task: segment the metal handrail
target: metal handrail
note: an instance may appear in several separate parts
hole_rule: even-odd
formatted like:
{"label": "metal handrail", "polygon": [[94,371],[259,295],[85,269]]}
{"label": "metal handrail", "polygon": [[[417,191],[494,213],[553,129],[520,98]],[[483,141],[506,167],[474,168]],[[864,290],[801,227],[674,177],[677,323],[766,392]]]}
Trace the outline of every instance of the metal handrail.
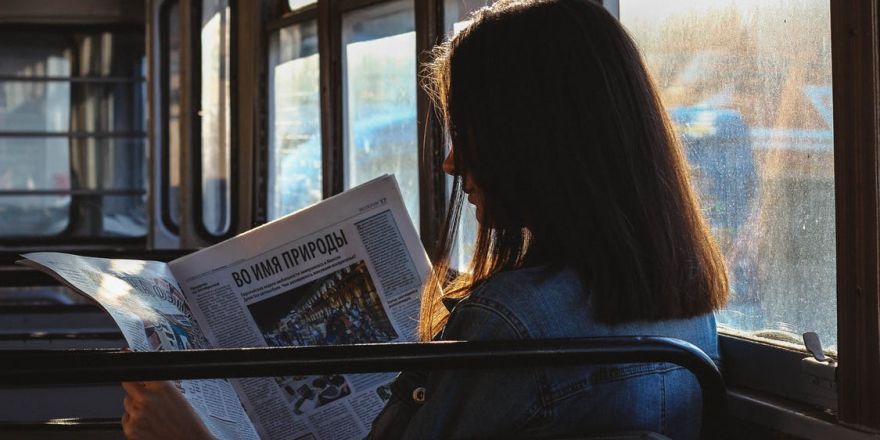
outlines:
{"label": "metal handrail", "polygon": [[442,341],[423,343],[408,343],[195,350],[167,352],[129,352],[117,350],[14,350],[0,351],[0,387],[11,387],[56,384],[78,384],[129,381],[286,376],[334,373],[357,373],[411,370],[431,371],[454,369],[488,369],[595,364],[641,363],[646,362],[671,363],[684,367],[694,374],[702,389],[703,415],[702,438],[712,438],[718,434],[726,408],[726,393],[723,379],[717,366],[703,351],[688,342],[666,337],[609,337],[537,340],[499,341]]}

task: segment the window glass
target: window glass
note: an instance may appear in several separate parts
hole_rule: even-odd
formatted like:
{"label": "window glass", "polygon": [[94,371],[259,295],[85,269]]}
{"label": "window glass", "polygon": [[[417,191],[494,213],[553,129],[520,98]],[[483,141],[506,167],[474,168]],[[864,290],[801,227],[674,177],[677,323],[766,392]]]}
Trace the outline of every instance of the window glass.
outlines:
{"label": "window glass", "polygon": [[470,23],[468,16],[473,12],[481,8],[492,4],[494,0],[444,0],[444,28],[447,36],[456,34]]}
{"label": "window glass", "polygon": [[0,109],[0,130],[7,132],[24,132],[40,131],[65,132],[69,130],[70,112],[71,83],[66,81],[48,81],[44,82],[5,80],[0,80],[0,93],[3,98],[3,105]]}
{"label": "window glass", "polygon": [[322,197],[322,188],[319,62],[317,28],[315,21],[280,29],[271,35],[269,57],[269,135],[268,218],[271,220],[319,201]]}
{"label": "window glass", "polygon": [[[460,270],[466,270],[473,254],[476,241],[477,228],[475,207],[465,199],[462,202],[462,209],[458,231],[456,236],[450,263],[450,267]],[[453,36],[470,24],[469,14],[493,2],[489,0],[444,0],[444,18],[445,32],[447,36]],[[447,177],[447,190],[451,189],[452,177]]]}
{"label": "window glass", "polygon": [[230,184],[231,166],[230,159],[231,149],[230,100],[230,48],[231,18],[228,0],[204,0],[202,5],[201,36],[201,109],[199,113],[201,117],[202,217],[203,225],[210,234],[221,235],[229,231],[231,216],[231,203]]}
{"label": "window glass", "polygon": [[26,137],[4,137],[0,138],[0,210],[0,236],[39,236],[60,234],[68,227],[69,221],[71,196],[65,194],[71,190],[70,151],[67,138],[59,137],[48,138]]}
{"label": "window glass", "polygon": [[144,236],[146,231],[145,199],[146,195],[144,95],[144,43],[142,33],[21,32],[7,31],[0,35],[0,58],[0,173],[0,237],[43,236]]}
{"label": "window glass", "polygon": [[783,0],[771,2],[744,0],[685,1],[621,0],[620,17],[641,48],[686,150],[694,184],[710,226],[726,257],[731,279],[731,296],[727,308],[718,315],[721,325],[753,336],[797,343],[803,331],[818,331],[824,345],[836,349],[836,290],[830,20],[829,2],[821,0]]}
{"label": "window glass", "polygon": [[344,121],[345,187],[349,188],[385,173],[396,175],[408,211],[417,229],[419,224],[418,146],[416,119],[416,56],[413,5],[411,1],[396,1],[344,14],[342,20]]}
{"label": "window glass", "polygon": [[310,5],[315,4],[318,0],[288,0],[288,6],[291,11],[293,11]]}
{"label": "window glass", "polygon": [[[69,223],[70,195],[63,195],[71,189],[70,154],[67,137],[14,137],[15,132],[45,132],[65,133],[69,130],[70,116],[70,81],[27,81],[26,79],[46,77],[70,77],[71,66],[63,43],[52,38],[42,44],[29,45],[0,45],[0,74],[23,80],[0,80],[0,188],[0,236],[31,236],[56,235],[64,231]],[[27,193],[43,193],[31,195]]]}

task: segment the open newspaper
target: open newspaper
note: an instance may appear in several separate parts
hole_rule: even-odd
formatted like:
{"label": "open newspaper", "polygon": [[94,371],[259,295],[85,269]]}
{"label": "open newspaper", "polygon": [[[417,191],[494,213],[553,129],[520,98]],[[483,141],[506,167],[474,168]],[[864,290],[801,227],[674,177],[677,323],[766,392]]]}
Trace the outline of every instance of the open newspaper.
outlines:
{"label": "open newspaper", "polygon": [[[30,253],[22,263],[48,272],[77,291],[94,299],[114,318],[132,350],[147,351],[211,348],[372,343],[415,340],[420,288],[429,271],[429,263],[392,176],[384,176],[305,209],[169,263],[146,261],[91,258],[59,253]],[[220,439],[335,439],[362,438],[390,395],[388,385],[394,374],[298,376],[220,380],[185,380],[176,384],[213,434]]]}

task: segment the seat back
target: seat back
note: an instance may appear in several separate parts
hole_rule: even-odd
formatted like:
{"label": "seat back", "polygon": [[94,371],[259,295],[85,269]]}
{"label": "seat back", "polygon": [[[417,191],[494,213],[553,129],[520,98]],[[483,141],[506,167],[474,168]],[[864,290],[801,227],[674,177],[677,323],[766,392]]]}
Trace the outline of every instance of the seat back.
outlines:
{"label": "seat back", "polygon": [[42,351],[32,350],[0,352],[0,362],[6,367],[0,371],[0,386],[99,383],[129,381],[218,378],[263,377],[336,373],[359,373],[410,370],[432,371],[448,369],[492,369],[531,366],[560,366],[651,362],[672,363],[684,367],[693,373],[701,386],[703,406],[702,438],[718,438],[726,407],[724,382],[717,366],[706,354],[693,344],[678,339],[659,337],[610,337],[511,341],[455,341],[296,347],[274,347],[239,349],[192,350],[171,352],[126,352],[115,350]]}

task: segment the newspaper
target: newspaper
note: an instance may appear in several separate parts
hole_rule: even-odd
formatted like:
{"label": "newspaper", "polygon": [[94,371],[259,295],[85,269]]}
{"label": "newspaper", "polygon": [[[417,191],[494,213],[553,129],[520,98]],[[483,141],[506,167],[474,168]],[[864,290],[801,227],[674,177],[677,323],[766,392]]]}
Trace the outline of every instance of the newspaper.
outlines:
{"label": "newspaper", "polygon": [[[37,253],[24,255],[36,265],[49,269],[73,287],[95,299],[112,315],[133,350],[164,350],[210,347],[245,347],[344,344],[416,340],[419,291],[430,270],[428,259],[405,209],[394,176],[384,176],[221,243],[165,264],[130,260],[106,260],[53,253]],[[372,421],[390,396],[389,384],[395,374],[298,376],[181,382],[180,388],[217,438],[307,439],[338,439],[361,438],[368,433]],[[253,424],[249,423],[240,407],[244,407]]]}
{"label": "newspaper", "polygon": [[[47,270],[75,290],[92,298],[108,312],[119,327],[130,348],[135,351],[159,351],[212,348],[185,301],[181,288],[165,263],[150,261],[91,258],[59,253],[31,253],[25,255],[27,265]],[[234,389],[227,380],[176,380],[176,385],[214,436],[219,439],[258,439],[257,433],[242,407]]]}

